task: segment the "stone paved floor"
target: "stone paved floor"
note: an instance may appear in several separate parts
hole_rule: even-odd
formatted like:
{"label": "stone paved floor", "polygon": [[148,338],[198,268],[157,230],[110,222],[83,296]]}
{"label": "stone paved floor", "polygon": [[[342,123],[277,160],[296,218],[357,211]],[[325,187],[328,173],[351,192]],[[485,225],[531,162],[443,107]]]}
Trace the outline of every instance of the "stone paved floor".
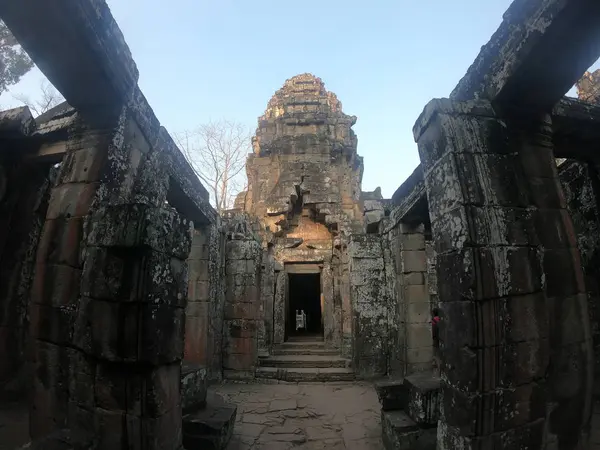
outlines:
{"label": "stone paved floor", "polygon": [[227,450],[325,450],[382,450],[380,419],[380,407],[375,390],[369,383],[336,383],[256,384],[226,383],[211,387],[211,391],[221,394],[228,401],[238,405],[237,421],[233,438]]}

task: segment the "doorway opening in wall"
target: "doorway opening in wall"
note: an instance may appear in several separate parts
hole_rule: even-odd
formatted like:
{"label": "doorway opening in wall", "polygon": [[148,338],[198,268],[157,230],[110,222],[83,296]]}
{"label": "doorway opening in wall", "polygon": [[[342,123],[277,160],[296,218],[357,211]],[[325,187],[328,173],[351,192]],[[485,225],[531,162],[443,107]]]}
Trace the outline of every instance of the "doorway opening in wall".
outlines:
{"label": "doorway opening in wall", "polygon": [[286,325],[286,335],[288,339],[298,339],[303,337],[312,338],[323,336],[323,320],[321,294],[321,278],[320,273],[288,273],[289,278],[288,289],[288,295]]}

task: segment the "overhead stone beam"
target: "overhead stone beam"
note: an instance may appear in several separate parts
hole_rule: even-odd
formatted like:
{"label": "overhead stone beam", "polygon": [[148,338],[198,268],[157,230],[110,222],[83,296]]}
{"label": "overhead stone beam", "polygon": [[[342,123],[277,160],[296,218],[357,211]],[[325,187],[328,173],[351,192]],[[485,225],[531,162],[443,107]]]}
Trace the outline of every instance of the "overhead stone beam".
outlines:
{"label": "overhead stone beam", "polygon": [[555,107],[552,112],[554,151],[556,157],[600,161],[600,152],[598,148],[600,141],[600,106],[570,98],[563,98]]}
{"label": "overhead stone beam", "polygon": [[104,0],[85,1],[75,0],[50,1],[46,0],[5,0],[0,3],[0,17],[7,25],[20,43],[40,69],[63,95],[70,105],[81,111],[91,108],[95,109],[121,103],[129,97],[137,83],[138,71],[123,36]]}
{"label": "overhead stone beam", "polygon": [[481,50],[477,58],[451,94],[453,100],[464,101],[481,98],[492,101],[496,107],[548,112],[600,56],[600,3],[596,0],[515,0],[503,16],[503,21],[488,43]]}
{"label": "overhead stone beam", "polygon": [[421,165],[419,165],[400,187],[396,191],[393,195],[391,202],[393,206],[390,216],[389,226],[393,228],[397,223],[401,221],[410,223],[414,222],[425,223],[429,222],[428,206],[423,174]]}

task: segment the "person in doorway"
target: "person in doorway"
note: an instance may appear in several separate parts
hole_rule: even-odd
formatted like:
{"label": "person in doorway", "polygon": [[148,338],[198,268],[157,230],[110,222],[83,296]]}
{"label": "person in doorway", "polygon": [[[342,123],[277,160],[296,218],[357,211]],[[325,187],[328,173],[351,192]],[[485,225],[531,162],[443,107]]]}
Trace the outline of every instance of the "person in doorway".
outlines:
{"label": "person in doorway", "polygon": [[439,309],[435,307],[432,311],[432,318],[431,322],[432,326],[433,350],[433,372],[435,376],[440,376],[440,366],[439,343],[439,323],[441,319],[439,315]]}

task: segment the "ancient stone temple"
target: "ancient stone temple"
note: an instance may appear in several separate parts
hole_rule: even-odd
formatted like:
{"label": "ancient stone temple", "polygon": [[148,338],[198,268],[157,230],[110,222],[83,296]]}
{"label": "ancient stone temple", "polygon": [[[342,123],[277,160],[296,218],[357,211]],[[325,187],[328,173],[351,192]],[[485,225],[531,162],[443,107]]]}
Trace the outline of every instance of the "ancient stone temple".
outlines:
{"label": "ancient stone temple", "polygon": [[352,129],[357,117],[345,115],[335,94],[327,91],[322,81],[309,73],[290,78],[269,102],[264,115],[260,117],[253,145],[254,152],[247,160],[248,190],[237,197],[236,206],[258,219],[268,256],[274,263],[274,298],[264,303],[264,337],[260,343],[261,349],[268,351],[272,346],[281,344],[296,333],[296,313],[306,313],[306,327],[299,330],[301,334],[309,333],[324,340],[325,346],[340,350],[344,347],[344,355],[350,356],[352,311],[348,291],[348,278],[344,257],[348,236],[363,229],[363,215],[360,190],[363,167],[362,158],[357,155],[357,139]]}
{"label": "ancient stone temple", "polygon": [[[0,2],[0,17],[67,102],[34,119],[27,107],[0,112],[0,445],[41,449],[225,449],[233,435],[244,448],[316,448],[480,450],[499,449],[588,450],[600,446],[600,276],[599,74],[585,71],[600,55],[600,6],[596,0],[516,0],[503,17],[503,22],[449,97],[428,102],[413,128],[421,163],[389,199],[360,189],[363,166],[352,127],[357,119],[344,113],[340,101],[312,74],[295,75],[276,91],[260,119],[247,164],[249,188],[221,218],[210,205],[208,193],[140,91],[136,65],[107,5],[101,0],[64,1],[12,0]],[[253,386],[296,381],[313,382],[292,386],[298,391],[316,385],[319,397],[337,381],[355,382],[357,397],[375,386],[381,405],[381,420],[323,413],[328,408],[344,408],[343,398],[317,399],[317,408],[309,411],[295,398],[250,405],[221,396],[213,386],[231,378],[244,394]],[[366,441],[358,424],[369,421],[378,434]],[[434,310],[439,318],[439,339],[434,340],[431,323]],[[564,96],[577,83],[579,100]]]}

